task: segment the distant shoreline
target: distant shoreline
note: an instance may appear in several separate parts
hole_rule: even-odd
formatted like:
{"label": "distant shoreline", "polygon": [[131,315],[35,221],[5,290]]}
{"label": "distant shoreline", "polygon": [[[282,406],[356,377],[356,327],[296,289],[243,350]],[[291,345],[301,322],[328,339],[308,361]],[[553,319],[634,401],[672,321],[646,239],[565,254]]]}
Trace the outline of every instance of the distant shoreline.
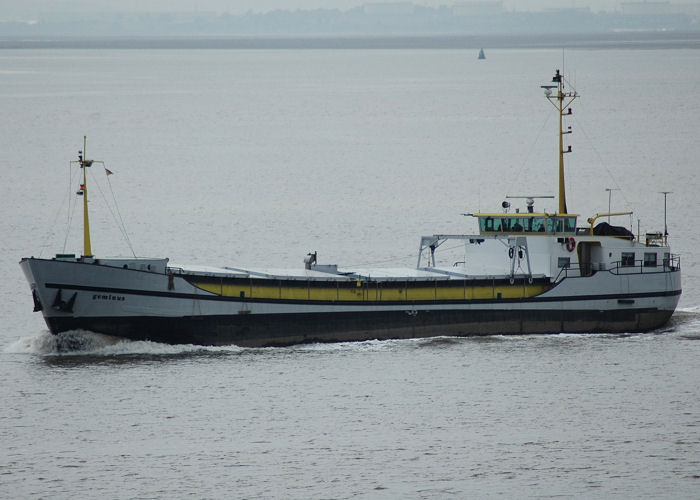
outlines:
{"label": "distant shoreline", "polygon": [[651,32],[631,31],[601,34],[553,35],[407,35],[387,36],[345,35],[294,35],[194,36],[126,36],[94,37],[41,36],[31,37],[21,36],[0,38],[0,50],[17,49],[239,49],[467,49],[527,49],[550,48],[589,49],[700,49],[700,32],[655,31]]}

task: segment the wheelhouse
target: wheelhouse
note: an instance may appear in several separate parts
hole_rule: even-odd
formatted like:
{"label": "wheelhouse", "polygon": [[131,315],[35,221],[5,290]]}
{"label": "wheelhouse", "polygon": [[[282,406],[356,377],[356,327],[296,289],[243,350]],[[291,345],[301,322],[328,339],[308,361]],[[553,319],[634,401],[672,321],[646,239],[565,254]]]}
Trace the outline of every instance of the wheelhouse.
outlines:
{"label": "wheelhouse", "polygon": [[577,215],[568,214],[564,215],[549,214],[543,213],[519,213],[511,213],[473,214],[478,218],[480,234],[512,234],[516,233],[535,234],[575,234],[576,230]]}

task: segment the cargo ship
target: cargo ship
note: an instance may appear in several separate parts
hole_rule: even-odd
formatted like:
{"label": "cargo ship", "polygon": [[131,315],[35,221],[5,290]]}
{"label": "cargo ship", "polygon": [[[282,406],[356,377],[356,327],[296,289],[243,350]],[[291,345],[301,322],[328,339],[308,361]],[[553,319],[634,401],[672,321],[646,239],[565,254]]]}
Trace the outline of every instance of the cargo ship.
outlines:
{"label": "cargo ship", "polygon": [[[538,196],[523,196],[524,207],[512,209],[507,199],[496,212],[467,214],[479,225],[475,234],[438,234],[421,237],[416,268],[354,268],[319,263],[315,252],[307,255],[297,269],[192,266],[171,264],[168,258],[102,258],[91,254],[86,170],[96,163],[86,158],[85,143],[76,163],[83,172],[79,191],[83,204],[83,255],[59,254],[52,258],[22,258],[20,264],[34,297],[34,310],[41,312],[52,334],[75,330],[84,330],[126,338],[176,344],[262,346],[277,346],[303,343],[453,336],[651,331],[664,325],[673,314],[681,294],[680,256],[670,253],[667,230],[636,236],[628,229],[597,220],[625,214],[604,212],[589,218],[583,225],[567,208],[564,177],[564,141],[564,117],[572,113],[570,105],[578,96],[558,70],[549,84],[542,86],[547,99],[554,105],[559,119],[558,209],[553,214],[534,209]],[[464,259],[453,263],[441,258],[441,248],[448,241],[464,249]]]}

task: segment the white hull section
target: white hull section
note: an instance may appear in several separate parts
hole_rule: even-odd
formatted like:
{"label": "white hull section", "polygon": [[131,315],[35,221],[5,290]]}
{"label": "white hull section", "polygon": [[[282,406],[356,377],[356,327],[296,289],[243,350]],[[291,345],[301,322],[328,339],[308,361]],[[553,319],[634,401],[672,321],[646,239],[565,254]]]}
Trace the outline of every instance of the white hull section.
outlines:
{"label": "white hull section", "polygon": [[178,343],[268,345],[315,341],[358,340],[374,338],[399,338],[447,335],[509,334],[649,330],[663,325],[674,311],[680,296],[680,274],[679,270],[623,274],[613,271],[598,271],[593,276],[564,278],[549,290],[535,297],[522,299],[483,299],[473,300],[335,303],[324,301],[283,300],[225,297],[195,287],[182,275],[166,273],[164,267],[155,272],[80,261],[44,260],[31,258],[22,260],[21,265],[49,327],[55,333],[76,328],[83,328],[124,337]]}

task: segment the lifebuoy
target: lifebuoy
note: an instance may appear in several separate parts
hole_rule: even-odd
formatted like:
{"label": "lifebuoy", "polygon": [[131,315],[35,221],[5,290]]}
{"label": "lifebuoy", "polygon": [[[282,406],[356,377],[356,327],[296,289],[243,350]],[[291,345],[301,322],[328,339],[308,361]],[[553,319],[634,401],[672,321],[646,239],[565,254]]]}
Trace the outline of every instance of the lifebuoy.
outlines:
{"label": "lifebuoy", "polygon": [[571,238],[568,238],[566,243],[566,247],[569,252],[573,252],[573,251],[576,247],[576,242],[574,238],[573,237],[569,237]]}

